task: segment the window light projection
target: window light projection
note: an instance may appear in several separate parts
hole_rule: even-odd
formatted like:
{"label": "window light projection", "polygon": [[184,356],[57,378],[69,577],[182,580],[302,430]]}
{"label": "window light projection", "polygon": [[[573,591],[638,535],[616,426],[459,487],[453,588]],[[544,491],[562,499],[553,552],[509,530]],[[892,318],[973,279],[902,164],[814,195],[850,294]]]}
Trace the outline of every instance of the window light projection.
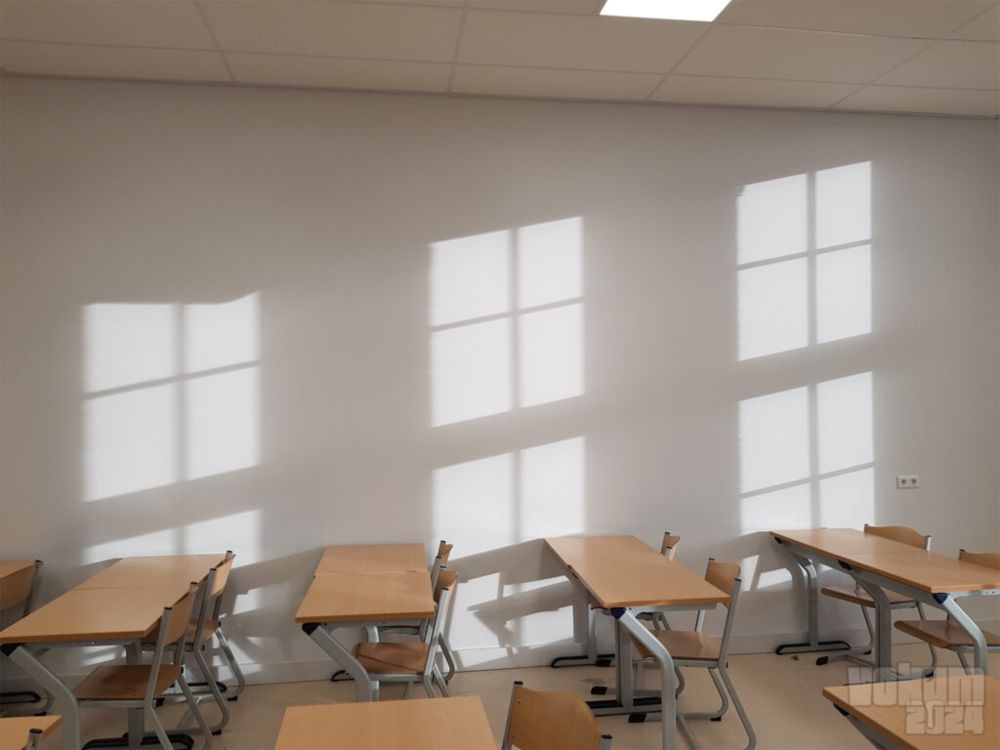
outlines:
{"label": "window light projection", "polygon": [[871,309],[871,164],[865,162],[745,185],[737,201],[738,315],[737,357],[743,361],[871,333],[872,328]]}
{"label": "window light projection", "polygon": [[582,395],[583,391],[582,218],[577,217],[439,242],[431,244],[430,282],[431,292],[431,426],[447,425]]}
{"label": "window light projection", "polygon": [[710,22],[715,20],[728,5],[731,0],[607,0],[599,13],[604,16],[616,16],[649,19]]}
{"label": "window light projection", "polygon": [[[471,555],[542,537],[579,533],[585,529],[585,440],[581,436],[439,468],[434,472],[432,486],[433,538],[462,539],[463,555]],[[545,632],[545,640],[571,639],[573,632],[571,608],[517,617],[519,621],[511,631],[515,642],[508,643],[477,617],[466,614],[506,596],[527,592],[541,584],[503,584],[499,575],[491,574],[466,581],[456,589],[454,616],[450,638],[454,648],[490,648],[526,645],[523,638]]]}
{"label": "window light projection", "polygon": [[858,527],[874,521],[874,485],[873,392],[872,373],[869,371],[740,401],[739,407],[741,502],[740,507],[741,531],[745,534],[781,528],[806,528],[816,526],[841,526]]}
{"label": "window light projection", "polygon": [[84,356],[83,447],[84,499],[95,500],[147,490],[181,481],[247,468],[259,464],[259,294],[220,303],[183,305],[166,303],[150,304],[102,303],[85,306],[82,317]]}

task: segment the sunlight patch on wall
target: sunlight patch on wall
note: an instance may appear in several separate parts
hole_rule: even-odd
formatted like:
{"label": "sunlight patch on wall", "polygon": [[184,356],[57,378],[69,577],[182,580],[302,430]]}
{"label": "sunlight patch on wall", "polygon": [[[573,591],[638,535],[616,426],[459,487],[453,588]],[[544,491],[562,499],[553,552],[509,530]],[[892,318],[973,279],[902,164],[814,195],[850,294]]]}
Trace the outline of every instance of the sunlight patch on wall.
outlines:
{"label": "sunlight patch on wall", "polygon": [[436,427],[582,395],[583,391],[582,218],[576,217],[431,244],[430,279],[431,424]]}
{"label": "sunlight patch on wall", "polygon": [[816,257],[816,289],[817,343],[824,343],[870,333],[872,329],[871,308],[871,247],[866,245],[821,254]]}
{"label": "sunlight patch on wall", "polygon": [[83,401],[84,459],[84,497],[89,501],[164,486],[177,481],[176,434],[177,384],[169,383],[97,397]]}
{"label": "sunlight patch on wall", "polygon": [[816,242],[818,249],[851,243],[868,241],[871,237],[871,162],[862,162],[818,171],[816,175]]}
{"label": "sunlight patch on wall", "polygon": [[739,429],[741,492],[748,492],[807,478],[810,472],[809,399],[808,388],[802,387],[744,400],[739,403]]}
{"label": "sunlight patch on wall", "polygon": [[514,486],[513,467],[515,457],[511,454],[502,454],[434,470],[432,483],[433,499],[432,505],[434,534],[435,538],[452,540],[460,544],[464,556],[511,544],[514,540],[513,521]]}
{"label": "sunlight patch on wall", "polygon": [[820,506],[819,525],[832,528],[862,528],[864,523],[875,523],[874,492],[874,470],[870,467],[856,471],[822,479],[819,484]]}
{"label": "sunlight patch on wall", "polygon": [[871,371],[824,382],[817,385],[818,452],[818,469],[821,474],[870,463],[873,459],[873,432],[872,377]]}
{"label": "sunlight patch on wall", "polygon": [[745,185],[737,201],[737,230],[738,264],[745,264],[802,253],[807,249],[808,184],[807,175],[802,174]]}
{"label": "sunlight patch on wall", "polygon": [[808,528],[812,526],[811,497],[810,487],[806,482],[774,491],[745,496],[742,500],[740,508],[740,527],[743,534],[782,529]]}
{"label": "sunlight patch on wall", "polygon": [[82,314],[84,354],[83,447],[84,499],[90,501],[168,485],[177,482],[251,467],[259,464],[259,294],[255,293],[231,301],[208,304],[158,304],[102,303],[85,306]]}
{"label": "sunlight patch on wall", "polygon": [[808,267],[805,259],[797,259],[740,270],[738,276],[738,357],[745,360],[800,348],[807,346],[809,337],[808,298]]}

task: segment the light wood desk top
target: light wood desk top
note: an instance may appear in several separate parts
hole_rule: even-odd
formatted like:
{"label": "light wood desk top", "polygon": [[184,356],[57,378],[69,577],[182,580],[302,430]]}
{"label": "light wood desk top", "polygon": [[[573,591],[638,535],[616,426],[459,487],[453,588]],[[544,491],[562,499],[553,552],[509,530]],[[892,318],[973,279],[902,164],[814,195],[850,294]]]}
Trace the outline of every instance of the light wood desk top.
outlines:
{"label": "light wood desk top", "polygon": [[66,641],[88,641],[137,639],[146,635],[156,627],[165,606],[173,605],[188,592],[188,585],[180,586],[174,585],[169,587],[117,589],[73,589],[27,615],[0,632],[0,643],[40,643]]}
{"label": "light wood desk top", "polygon": [[147,588],[151,586],[178,585],[186,587],[192,582],[199,583],[206,578],[211,568],[224,560],[225,554],[207,555],[177,555],[122,558],[75,587],[77,589],[111,588]]}
{"label": "light wood desk top", "polygon": [[918,680],[897,681],[889,683],[867,683],[823,688],[823,693],[826,698],[880,734],[890,737],[902,747],[914,750],[996,750],[1000,745],[1000,683],[995,678],[979,675],[951,675]]}
{"label": "light wood desk top", "polygon": [[21,750],[25,747],[30,729],[41,729],[43,737],[48,735],[60,722],[60,716],[48,715],[37,717],[6,717],[0,718],[0,750]]}
{"label": "light wood desk top", "polygon": [[296,614],[296,622],[305,623],[345,621],[364,621],[398,619],[417,619],[434,616],[435,608],[428,571],[393,571],[362,573],[323,573],[315,576]]}
{"label": "light wood desk top", "polygon": [[779,539],[837,558],[858,568],[871,571],[929,593],[940,593],[985,590],[1000,588],[1000,571],[924,550],[854,529],[809,529],[793,531],[771,531],[772,535]]}
{"label": "light wood desk top", "polygon": [[336,573],[363,573],[395,571],[424,571],[428,568],[423,545],[418,543],[398,544],[348,545],[326,547],[315,574]]}
{"label": "light wood desk top", "polygon": [[0,580],[8,576],[28,568],[34,567],[36,561],[32,560],[4,560],[0,562]]}
{"label": "light wood desk top", "polygon": [[480,699],[474,695],[459,697],[334,704],[310,706],[293,706],[286,709],[276,744],[276,750],[495,750],[496,746]]}
{"label": "light wood desk top", "polygon": [[604,608],[642,606],[718,604],[728,601],[728,595],[710,584],[703,578],[677,562],[669,560],[634,536],[582,536],[572,537],[546,538],[546,543],[556,555],[585,586],[600,607]]}

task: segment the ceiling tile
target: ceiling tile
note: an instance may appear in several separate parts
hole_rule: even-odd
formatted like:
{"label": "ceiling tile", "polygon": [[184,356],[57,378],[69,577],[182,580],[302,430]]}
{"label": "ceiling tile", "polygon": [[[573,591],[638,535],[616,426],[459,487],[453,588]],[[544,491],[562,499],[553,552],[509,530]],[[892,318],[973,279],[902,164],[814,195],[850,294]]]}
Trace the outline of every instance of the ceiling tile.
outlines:
{"label": "ceiling tile", "polygon": [[908,37],[943,37],[989,7],[993,0],[852,0],[733,0],[717,20],[721,23],[800,29],[849,32]]}
{"label": "ceiling tile", "polygon": [[475,9],[486,9],[510,11],[539,12],[590,15],[598,14],[604,4],[604,0],[468,0],[469,7]]}
{"label": "ceiling tile", "polygon": [[0,5],[0,28],[4,39],[85,44],[192,49],[215,49],[212,38],[194,2],[148,2],[143,0],[115,1],[72,0],[68,1],[48,0],[4,0]]}
{"label": "ceiling tile", "polygon": [[857,89],[857,84],[733,78],[675,75],[670,75],[653,94],[651,99],[666,102],[755,106],[794,107],[829,107]]}
{"label": "ceiling tile", "polygon": [[1000,116],[1000,92],[935,88],[916,88],[873,85],[865,87],[838,104],[836,108],[853,110],[872,111],[967,115]]}
{"label": "ceiling tile", "polygon": [[220,53],[212,51],[85,46],[81,45],[10,41],[5,41],[0,49],[0,57],[4,71],[45,75],[109,78],[131,78],[153,80],[225,81],[231,80]]}
{"label": "ceiling tile", "polygon": [[456,45],[462,11],[456,8],[409,5],[395,5],[372,2],[360,3],[247,1],[233,0],[201,4],[223,50],[232,51],[381,59],[450,62]]}
{"label": "ceiling tile", "polygon": [[991,41],[1000,41],[1000,4],[992,6],[992,9],[980,15],[951,34],[949,38],[968,40]]}
{"label": "ceiling tile", "polygon": [[631,73],[596,71],[582,71],[467,65],[456,65],[451,91],[458,93],[572,99],[620,100],[643,101],[662,76],[654,73]]}
{"label": "ceiling tile", "polygon": [[620,71],[665,72],[673,66],[704,32],[708,25],[701,23],[535,13],[515,13],[484,11],[468,11],[458,56],[458,62],[515,66]]}
{"label": "ceiling tile", "polygon": [[365,60],[234,53],[225,53],[237,82],[259,84],[403,91],[444,92],[447,88],[451,65],[444,63],[404,62],[377,60]]}
{"label": "ceiling tile", "polygon": [[730,26],[714,26],[677,68],[675,73],[720,76],[859,83],[868,83],[932,43],[927,41],[837,33]]}
{"label": "ceiling tile", "polygon": [[980,89],[1000,89],[1000,44],[991,42],[955,41],[947,40],[936,43],[878,80],[878,84],[914,86]]}

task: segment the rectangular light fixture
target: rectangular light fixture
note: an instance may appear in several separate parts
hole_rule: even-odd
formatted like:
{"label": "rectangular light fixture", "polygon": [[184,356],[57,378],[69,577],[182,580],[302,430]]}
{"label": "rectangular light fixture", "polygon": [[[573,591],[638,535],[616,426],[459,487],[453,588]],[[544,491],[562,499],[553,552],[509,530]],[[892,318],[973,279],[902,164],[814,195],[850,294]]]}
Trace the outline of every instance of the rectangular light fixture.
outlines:
{"label": "rectangular light fixture", "polygon": [[606,16],[631,17],[653,19],[696,21],[714,21],[731,0],[607,0],[599,14]]}

